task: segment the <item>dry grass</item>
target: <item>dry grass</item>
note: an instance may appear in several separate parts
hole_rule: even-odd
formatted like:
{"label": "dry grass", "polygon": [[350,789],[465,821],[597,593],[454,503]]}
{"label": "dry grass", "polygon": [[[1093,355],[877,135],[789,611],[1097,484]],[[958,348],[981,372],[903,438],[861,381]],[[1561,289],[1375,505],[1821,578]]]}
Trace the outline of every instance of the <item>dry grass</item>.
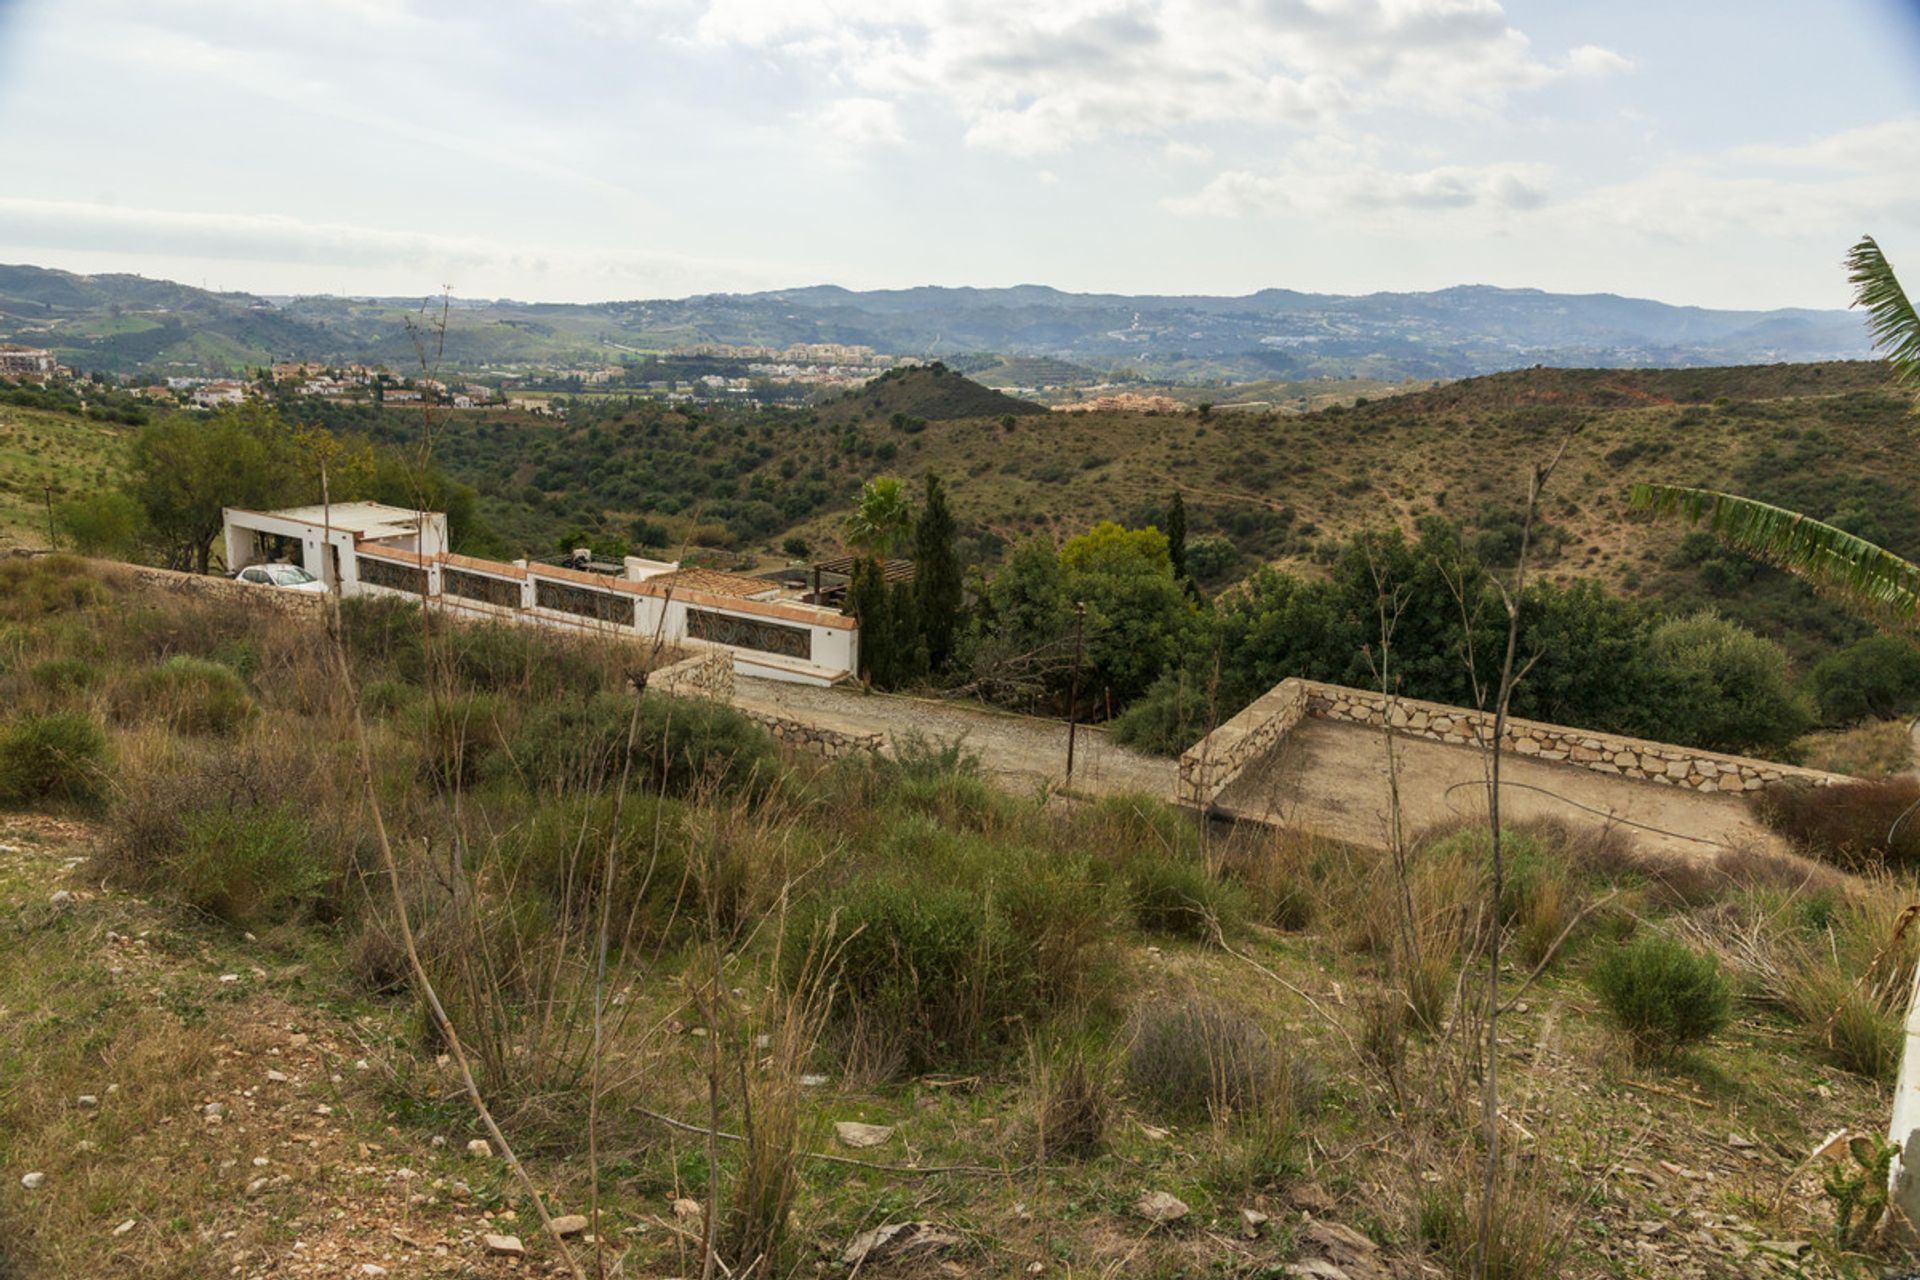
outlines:
{"label": "dry grass", "polygon": [[1913,766],[1913,749],[1905,722],[1897,720],[1877,720],[1853,728],[1810,734],[1795,745],[1805,767],[1848,775],[1865,780],[1882,780]]}

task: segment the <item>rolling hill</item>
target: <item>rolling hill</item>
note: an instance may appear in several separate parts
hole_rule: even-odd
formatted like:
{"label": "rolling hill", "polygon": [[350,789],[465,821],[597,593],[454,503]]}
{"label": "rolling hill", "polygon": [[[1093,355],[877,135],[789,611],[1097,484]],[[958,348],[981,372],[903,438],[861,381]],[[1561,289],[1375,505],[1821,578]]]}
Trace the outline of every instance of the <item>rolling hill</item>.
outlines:
{"label": "rolling hill", "polygon": [[[1677,306],[1642,299],[1470,286],[1420,293],[1325,295],[1270,288],[1240,297],[1079,294],[1025,284],[1011,288],[922,288],[857,292],[833,286],[579,305],[455,299],[445,358],[448,368],[603,363],[693,342],[784,347],[793,343],[847,343],[920,358],[982,354],[1047,360],[1041,376],[1071,376],[1070,369],[1196,382],[1360,376],[1385,380],[1452,378],[1536,365],[1619,367],[1722,365],[1861,357],[1868,354],[1864,327],[1852,313],[1814,310],[1733,311]],[[0,339],[50,346],[72,365],[111,371],[177,365],[219,370],[289,358],[374,361],[407,368],[416,357],[408,325],[432,299],[274,298],[203,290],[126,275],[81,276],[29,266],[0,267]]]}

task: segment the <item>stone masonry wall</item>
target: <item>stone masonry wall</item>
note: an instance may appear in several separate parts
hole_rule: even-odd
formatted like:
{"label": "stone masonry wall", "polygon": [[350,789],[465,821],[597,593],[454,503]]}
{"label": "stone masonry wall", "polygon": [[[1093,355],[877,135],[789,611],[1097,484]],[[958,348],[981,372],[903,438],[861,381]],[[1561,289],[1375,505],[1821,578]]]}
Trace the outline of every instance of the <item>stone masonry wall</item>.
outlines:
{"label": "stone masonry wall", "polygon": [[[1510,718],[1505,725],[1504,746],[1516,755],[1703,792],[1754,792],[1785,783],[1826,786],[1855,781],[1849,777],[1771,762],[1551,724]],[[1396,733],[1460,745],[1484,743],[1491,737],[1494,717],[1488,713],[1402,698],[1391,702],[1379,693],[1302,680],[1308,715],[1328,720],[1377,725],[1390,722]]]}
{"label": "stone masonry wall", "polygon": [[859,753],[877,754],[885,748],[885,736],[879,733],[867,734],[849,734],[801,721],[778,717],[754,710],[742,709],[745,715],[768,730],[777,741],[786,746],[837,759]]}
{"label": "stone masonry wall", "polygon": [[723,702],[731,702],[734,690],[734,669],[732,655],[723,649],[703,649],[655,671],[648,678],[648,690],[679,696],[703,698]]}
{"label": "stone masonry wall", "polygon": [[1289,679],[1258,699],[1181,756],[1175,793],[1178,802],[1198,806],[1206,804],[1250,764],[1267,754],[1307,713],[1307,694],[1302,682]]}

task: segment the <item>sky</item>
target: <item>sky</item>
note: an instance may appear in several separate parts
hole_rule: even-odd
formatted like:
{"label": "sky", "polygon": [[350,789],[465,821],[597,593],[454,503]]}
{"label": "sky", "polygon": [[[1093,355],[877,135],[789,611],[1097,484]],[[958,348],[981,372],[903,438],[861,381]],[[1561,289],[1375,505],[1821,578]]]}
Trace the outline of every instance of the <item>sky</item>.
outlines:
{"label": "sky", "polygon": [[1487,284],[1746,308],[1846,306],[1843,252],[1863,232],[1920,275],[1920,0],[1032,0],[0,0],[0,262],[137,273],[229,290],[596,301],[829,284],[858,288],[1032,283],[1090,292],[1244,294],[1269,286],[1345,294]]}

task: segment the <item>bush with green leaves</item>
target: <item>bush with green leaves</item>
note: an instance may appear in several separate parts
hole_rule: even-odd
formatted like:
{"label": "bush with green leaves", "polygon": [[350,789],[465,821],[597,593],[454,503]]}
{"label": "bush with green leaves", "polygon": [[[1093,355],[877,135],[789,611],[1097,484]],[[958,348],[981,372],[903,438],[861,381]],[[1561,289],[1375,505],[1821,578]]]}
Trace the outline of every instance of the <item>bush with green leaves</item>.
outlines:
{"label": "bush with green leaves", "polygon": [[1669,1057],[1681,1050],[1706,1041],[1726,1026],[1732,1016],[1732,993],[1716,959],[1665,934],[1645,933],[1601,956],[1589,975],[1589,983],[1614,1024],[1626,1035],[1636,1056],[1647,1058]]}
{"label": "bush with green leaves", "polygon": [[[525,717],[498,766],[534,789],[595,789],[617,785],[625,775],[636,790],[684,796],[708,791],[760,793],[771,785],[779,773],[779,760],[772,738],[745,715],[729,706],[704,700],[649,694],[640,699],[636,725],[633,695],[603,692],[581,702],[551,702]],[[633,747],[629,773],[627,745],[631,731]]]}
{"label": "bush with green leaves", "polygon": [[116,714],[126,719],[155,718],[181,733],[217,735],[232,734],[254,717],[258,709],[244,681],[234,670],[218,662],[177,654],[137,674],[115,691],[113,701]]}
{"label": "bush with green leaves", "polygon": [[1818,661],[1808,675],[1807,686],[1825,724],[1836,726],[1852,724],[1869,718],[1892,719],[1905,715],[1920,705],[1920,649],[1904,637],[1876,633]]}
{"label": "bush with green leaves", "polygon": [[332,878],[332,869],[312,854],[312,834],[304,818],[290,806],[251,807],[215,806],[183,814],[178,845],[164,861],[163,873],[180,900],[234,925],[281,920],[314,902]]}
{"label": "bush with green leaves", "polygon": [[81,712],[61,711],[43,715],[28,715],[0,728],[0,802],[14,807],[46,802],[92,804],[103,792],[108,749],[107,737],[99,724]]}
{"label": "bush with green leaves", "polygon": [[37,690],[58,697],[69,697],[94,687],[100,680],[100,668],[86,659],[74,655],[45,659],[36,663],[27,670],[28,681]]}

